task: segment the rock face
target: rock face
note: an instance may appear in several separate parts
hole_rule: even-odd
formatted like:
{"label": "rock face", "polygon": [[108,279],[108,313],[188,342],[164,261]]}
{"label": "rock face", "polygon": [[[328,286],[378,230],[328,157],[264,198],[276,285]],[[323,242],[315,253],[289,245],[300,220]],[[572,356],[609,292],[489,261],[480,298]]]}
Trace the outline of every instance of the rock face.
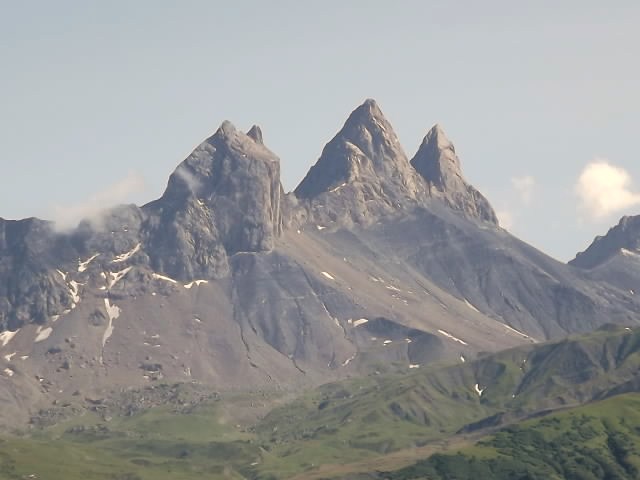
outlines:
{"label": "rock face", "polygon": [[320,222],[333,222],[338,220],[342,223],[369,224],[382,215],[414,207],[425,200],[427,196],[424,184],[410,164],[393,129],[374,100],[369,99],[351,113],[343,127],[325,147],[319,159],[295,190],[296,197],[311,202],[312,215]]}
{"label": "rock face", "polygon": [[591,277],[601,281],[605,281],[625,290],[632,295],[640,292],[640,216],[624,216],[617,225],[610,229],[606,235],[596,237],[592,244],[583,252],[577,254],[576,258],[571,261],[570,265],[586,270]]}
{"label": "rock face", "polygon": [[624,216],[617,225],[611,228],[605,236],[600,236],[596,237],[591,245],[583,252],[578,253],[574,260],[568,262],[572,265],[580,268],[589,269],[596,267],[602,264],[613,257],[620,254],[623,249],[631,253],[640,252],[640,216]]}
{"label": "rock face", "polygon": [[33,218],[17,221],[9,221],[0,218],[0,330],[15,330],[25,323],[30,322],[44,324],[50,316],[57,314],[71,307],[72,299],[62,274],[55,271],[55,266],[64,261],[64,256],[68,255],[69,247],[65,238],[56,234],[51,223]]}
{"label": "rock face", "polygon": [[466,216],[497,225],[498,221],[495,212],[486,198],[463,178],[460,163],[454,147],[439,125],[435,125],[426,135],[415,156],[411,159],[411,164],[427,182],[430,196],[441,198],[450,207],[461,212]]}
{"label": "rock face", "polygon": [[[215,134],[200,145],[172,174],[163,197],[143,208],[150,216],[148,222],[151,232],[158,228],[164,231],[150,235],[152,250],[159,249],[163,250],[154,264],[161,270],[181,278],[191,278],[195,276],[218,277],[228,274],[227,256],[240,252],[270,251],[282,230],[280,167],[278,158],[264,146],[260,129],[254,126],[248,134],[241,133],[229,122],[224,122]],[[164,259],[170,257],[169,252],[186,252],[168,263]],[[164,230],[169,225],[169,231]]]}

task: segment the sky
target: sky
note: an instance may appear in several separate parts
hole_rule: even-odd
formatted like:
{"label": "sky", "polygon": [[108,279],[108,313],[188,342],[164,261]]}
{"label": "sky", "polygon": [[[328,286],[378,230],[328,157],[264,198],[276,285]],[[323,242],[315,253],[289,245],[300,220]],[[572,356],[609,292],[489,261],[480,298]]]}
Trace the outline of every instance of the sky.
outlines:
{"label": "sky", "polygon": [[640,122],[640,2],[566,1],[562,2],[464,1],[253,1],[76,0],[14,2],[0,0],[0,217],[15,219],[36,216],[70,225],[95,208],[126,202],[145,203],[161,195],[171,171],[204,139],[212,134],[226,118],[243,130],[259,123],[267,146],[280,157],[284,189],[293,190],[347,117],[366,98],[375,98],[393,126],[410,158],[431,126],[439,122],[456,147],[467,180],[485,194],[510,232],[564,262],[617,222],[622,215],[640,214],[640,166],[636,133]]}

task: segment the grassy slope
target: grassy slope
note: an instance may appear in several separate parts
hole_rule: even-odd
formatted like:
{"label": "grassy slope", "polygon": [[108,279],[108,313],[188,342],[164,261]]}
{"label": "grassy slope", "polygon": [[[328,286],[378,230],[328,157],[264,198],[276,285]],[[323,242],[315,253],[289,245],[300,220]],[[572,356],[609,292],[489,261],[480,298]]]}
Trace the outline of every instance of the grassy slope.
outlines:
{"label": "grassy slope", "polygon": [[454,478],[458,480],[474,480],[478,478],[537,480],[602,480],[606,479],[633,480],[640,477],[640,394],[635,393],[617,396],[598,402],[509,427],[483,440],[475,446],[462,449],[455,454],[435,455],[410,467],[381,476],[393,480],[415,480],[419,479],[440,480]]}
{"label": "grassy slope", "polygon": [[[286,478],[319,474],[319,465],[344,464],[355,462],[374,464],[383,455],[399,467],[447,446],[444,442],[463,427],[479,422],[478,429],[518,420],[533,412],[581,404],[614,391],[638,391],[634,380],[640,364],[640,333],[619,328],[551,344],[513,349],[463,364],[434,367],[397,375],[379,375],[323,386],[282,407],[275,408],[250,432],[235,425],[233,412],[242,409],[242,402],[254,404],[252,399],[232,398],[199,406],[186,412],[178,412],[168,407],[158,407],[133,416],[117,416],[108,422],[89,414],[52,427],[30,438],[6,438],[0,445],[0,478],[16,478],[35,473],[39,478],[72,480],[76,478],[116,479],[179,478]],[[484,389],[481,397],[475,392],[475,383]]]}
{"label": "grassy slope", "polygon": [[165,407],[154,408],[136,416],[116,418],[109,422],[102,422],[97,416],[87,415],[70,421],[27,438],[4,438],[0,444],[0,479],[26,478],[32,474],[51,480],[98,479],[120,480],[155,479],[188,479],[245,478],[240,472],[260,457],[259,449],[251,440],[252,436],[221,420],[218,404],[206,404],[188,413],[176,413]]}
{"label": "grassy slope", "polygon": [[[282,408],[275,409],[256,428],[264,445],[272,454],[264,460],[261,471],[285,476],[300,471],[313,472],[319,464],[337,464],[366,459],[397,450],[418,447],[450,436],[468,424],[480,422],[478,429],[514,421],[543,410],[578,405],[608,393],[617,386],[632,382],[640,365],[640,333],[621,328],[611,331],[601,331],[551,344],[513,349],[460,365],[432,368],[401,376],[379,376],[325,386]],[[476,382],[484,390],[481,397],[475,391]]]}

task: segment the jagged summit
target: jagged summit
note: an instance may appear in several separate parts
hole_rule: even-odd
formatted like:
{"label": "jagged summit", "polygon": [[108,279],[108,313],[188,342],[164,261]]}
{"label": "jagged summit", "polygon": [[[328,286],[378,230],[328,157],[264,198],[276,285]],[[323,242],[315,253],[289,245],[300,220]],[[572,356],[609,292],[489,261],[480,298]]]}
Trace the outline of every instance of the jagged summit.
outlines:
{"label": "jagged summit", "polygon": [[348,131],[364,127],[371,131],[380,130],[386,130],[390,125],[376,101],[372,99],[366,99],[363,103],[354,110],[349,116],[344,125],[343,130]]}
{"label": "jagged summit", "polygon": [[440,191],[445,191],[458,190],[466,183],[463,178],[461,170],[460,162],[455,152],[455,148],[444,132],[440,125],[436,124],[428,131],[411,163],[416,169],[429,183],[430,187],[434,187]]}
{"label": "jagged summit", "polygon": [[[279,158],[264,145],[260,128],[254,125],[246,134],[239,130],[229,121],[225,120],[214,134],[201,143],[176,169],[170,177],[163,198],[182,198],[190,196],[206,197],[226,189],[225,182],[233,175],[241,175],[242,171],[241,164],[248,168],[250,164],[278,164],[278,182],[279,180]],[[269,170],[273,167],[263,167]]]}
{"label": "jagged summit", "polygon": [[469,217],[496,224],[498,220],[493,209],[486,198],[472,186],[467,183],[463,177],[460,162],[453,144],[448,138],[440,125],[436,124],[428,131],[415,155],[411,160],[411,164],[416,170],[427,182],[430,196],[443,199],[451,207],[462,212]]}
{"label": "jagged summit", "polygon": [[153,268],[179,278],[214,278],[228,274],[227,257],[238,252],[261,252],[273,249],[275,240],[281,233],[283,222],[281,211],[282,192],[279,158],[261,142],[261,133],[258,127],[252,128],[248,135],[235,128],[231,122],[225,121],[214,134],[199,145],[176,169],[171,176],[163,197],[144,207],[149,216],[147,223],[150,227],[150,249],[162,253],[154,257]]}
{"label": "jagged summit", "polygon": [[640,259],[640,215],[635,216],[626,216],[622,217],[618,224],[610,229],[606,235],[596,237],[590,246],[584,251],[577,254],[576,258],[569,262],[571,265],[583,268],[590,269],[601,265],[613,257],[620,254],[628,256],[636,255]]}
{"label": "jagged summit", "polygon": [[333,192],[345,185],[351,185],[371,200],[382,199],[386,202],[396,205],[404,197],[415,198],[421,182],[411,167],[392,127],[375,101],[368,98],[364,103],[355,109],[349,116],[343,127],[329,143],[325,146],[319,159],[294,192],[298,198],[310,199],[327,192]]}

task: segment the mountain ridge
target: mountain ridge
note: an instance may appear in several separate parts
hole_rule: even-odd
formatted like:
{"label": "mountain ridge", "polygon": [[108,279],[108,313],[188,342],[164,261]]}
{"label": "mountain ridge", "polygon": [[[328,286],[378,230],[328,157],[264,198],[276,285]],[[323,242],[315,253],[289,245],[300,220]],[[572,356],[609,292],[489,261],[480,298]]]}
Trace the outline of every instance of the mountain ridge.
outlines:
{"label": "mountain ridge", "polygon": [[279,159],[266,145],[259,126],[244,133],[226,121],[175,168],[161,197],[142,206],[126,205],[110,208],[100,217],[83,221],[71,232],[56,232],[51,223],[34,219],[15,222],[0,221],[0,391],[18,392],[30,401],[5,396],[4,411],[23,412],[2,419],[14,423],[48,402],[70,400],[75,390],[99,398],[113,388],[136,387],[167,381],[194,381],[224,389],[274,384],[283,389],[298,389],[347,377],[370,374],[386,363],[401,371],[441,361],[468,361],[482,353],[588,331],[604,323],[640,324],[640,299],[614,285],[594,279],[589,273],[557,262],[501,229],[493,220],[491,206],[463,179],[455,149],[437,126],[427,143],[427,164],[436,168],[419,173],[411,164],[377,104],[371,100],[358,107],[324,149],[316,165],[322,182],[308,181],[300,197],[282,190]]}

